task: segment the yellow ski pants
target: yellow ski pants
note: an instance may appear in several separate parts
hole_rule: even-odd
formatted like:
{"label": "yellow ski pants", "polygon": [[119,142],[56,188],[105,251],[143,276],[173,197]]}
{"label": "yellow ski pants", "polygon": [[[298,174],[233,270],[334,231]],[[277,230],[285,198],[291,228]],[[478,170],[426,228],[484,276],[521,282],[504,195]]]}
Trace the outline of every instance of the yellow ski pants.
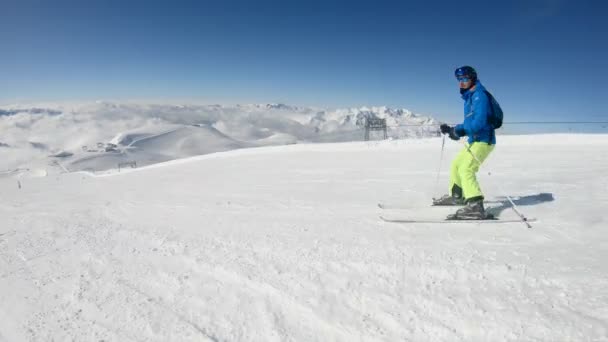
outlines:
{"label": "yellow ski pants", "polygon": [[462,194],[465,200],[478,197],[484,197],[476,177],[476,173],[478,172],[480,166],[493,150],[495,146],[482,142],[475,142],[470,145],[467,144],[457,155],[453,160],[451,164],[450,177],[450,185],[449,192],[451,195],[455,184],[462,189]]}

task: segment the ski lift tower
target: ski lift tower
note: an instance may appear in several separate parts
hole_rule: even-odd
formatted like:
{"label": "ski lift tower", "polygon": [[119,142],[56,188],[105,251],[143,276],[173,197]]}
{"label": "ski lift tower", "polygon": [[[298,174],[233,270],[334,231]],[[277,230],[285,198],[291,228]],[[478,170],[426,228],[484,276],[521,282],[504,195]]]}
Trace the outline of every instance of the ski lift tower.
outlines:
{"label": "ski lift tower", "polygon": [[368,118],[366,119],[365,130],[365,141],[369,141],[370,137],[370,131],[382,131],[383,133],[383,139],[387,139],[388,138],[387,131],[386,119],[374,118]]}

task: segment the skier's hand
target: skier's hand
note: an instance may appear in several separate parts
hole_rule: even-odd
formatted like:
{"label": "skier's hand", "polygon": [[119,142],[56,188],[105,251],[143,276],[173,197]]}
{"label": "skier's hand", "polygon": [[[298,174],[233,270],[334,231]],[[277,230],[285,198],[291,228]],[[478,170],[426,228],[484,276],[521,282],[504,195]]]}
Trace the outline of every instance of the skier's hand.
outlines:
{"label": "skier's hand", "polygon": [[440,130],[442,134],[450,134],[451,130],[452,132],[452,127],[451,127],[445,123],[440,125]]}
{"label": "skier's hand", "polygon": [[458,141],[460,139],[460,135],[457,134],[455,128],[456,127],[451,127],[449,133],[449,138],[453,140]]}

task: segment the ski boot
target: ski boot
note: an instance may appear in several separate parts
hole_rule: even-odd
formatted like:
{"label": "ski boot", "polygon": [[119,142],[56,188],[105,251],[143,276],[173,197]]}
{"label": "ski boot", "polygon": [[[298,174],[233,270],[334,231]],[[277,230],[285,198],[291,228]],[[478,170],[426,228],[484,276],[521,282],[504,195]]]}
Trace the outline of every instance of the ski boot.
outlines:
{"label": "ski boot", "polygon": [[462,189],[459,185],[454,184],[451,189],[450,194],[443,195],[443,196],[437,199],[433,197],[433,206],[458,206],[465,205],[465,202]]}
{"label": "ski boot", "polygon": [[433,198],[433,206],[460,206],[465,205],[465,200],[461,197],[454,196],[449,194],[446,194],[439,198]]}
{"label": "ski boot", "polygon": [[473,198],[466,201],[466,206],[458,210],[453,214],[448,215],[446,219],[449,220],[481,220],[494,219],[494,216],[486,212],[483,205],[483,197],[476,197],[478,198]]}

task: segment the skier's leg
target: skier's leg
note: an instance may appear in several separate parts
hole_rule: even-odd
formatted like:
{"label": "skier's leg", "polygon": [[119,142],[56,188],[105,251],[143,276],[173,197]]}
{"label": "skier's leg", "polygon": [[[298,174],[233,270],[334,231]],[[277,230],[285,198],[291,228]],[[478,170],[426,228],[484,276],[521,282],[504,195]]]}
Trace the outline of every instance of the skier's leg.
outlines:
{"label": "skier's leg", "polygon": [[448,193],[439,198],[433,200],[433,205],[440,206],[451,206],[464,205],[464,198],[461,183],[460,175],[459,170],[462,166],[463,160],[466,156],[467,151],[466,148],[458,153],[451,163],[450,172],[450,176]]}
{"label": "skier's leg", "polygon": [[458,169],[458,176],[460,180],[463,191],[464,197],[467,201],[471,199],[483,199],[483,194],[475,174],[478,172],[480,166],[486,159],[493,150],[494,146],[483,142],[475,142],[469,146],[469,149],[464,149],[465,153],[462,157]]}
{"label": "skier's leg", "polygon": [[460,173],[460,169],[464,167],[466,162],[466,158],[468,153],[466,148],[463,148],[452,161],[450,171],[450,179],[448,193],[449,194],[454,197],[463,197],[461,177]]}
{"label": "skier's leg", "polygon": [[448,216],[447,219],[486,219],[489,217],[484,208],[483,203],[483,195],[476,177],[476,173],[483,162],[488,156],[493,149],[493,146],[486,143],[476,142],[470,145],[467,150],[465,147],[466,155],[462,157],[461,164],[458,170],[466,202],[466,206],[460,209],[454,214]]}

